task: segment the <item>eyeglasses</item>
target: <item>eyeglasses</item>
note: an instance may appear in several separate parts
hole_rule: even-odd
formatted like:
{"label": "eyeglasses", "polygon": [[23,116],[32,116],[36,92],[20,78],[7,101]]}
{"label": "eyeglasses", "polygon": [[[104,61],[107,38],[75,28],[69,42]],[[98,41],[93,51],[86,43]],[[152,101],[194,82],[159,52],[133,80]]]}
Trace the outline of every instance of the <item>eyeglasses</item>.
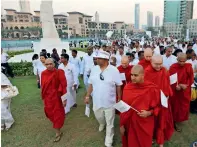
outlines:
{"label": "eyeglasses", "polygon": [[104,81],[102,80],[104,80],[104,76],[102,75],[102,71],[100,74],[100,80]]}

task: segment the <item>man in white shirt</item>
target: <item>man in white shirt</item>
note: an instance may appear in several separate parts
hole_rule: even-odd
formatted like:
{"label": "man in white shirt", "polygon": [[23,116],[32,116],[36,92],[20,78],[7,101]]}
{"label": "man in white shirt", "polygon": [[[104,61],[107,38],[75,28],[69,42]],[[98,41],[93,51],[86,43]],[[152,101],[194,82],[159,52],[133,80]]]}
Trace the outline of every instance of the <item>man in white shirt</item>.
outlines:
{"label": "man in white shirt", "polygon": [[135,48],[131,51],[134,52],[135,52],[135,59],[138,59],[138,52],[143,50],[144,49],[140,48],[140,45],[138,41],[135,43]]}
{"label": "man in white shirt", "polygon": [[196,54],[194,54],[192,58],[192,60],[194,71],[194,78],[197,74],[197,61]]}
{"label": "man in white shirt", "polygon": [[8,63],[8,61],[9,57],[7,53],[4,53],[2,47],[1,50],[1,66],[7,70],[7,74],[11,77],[12,77],[13,79],[14,75],[11,68]]}
{"label": "man in white shirt", "polygon": [[195,70],[195,66],[197,66],[197,65],[194,64],[196,63],[194,59],[194,63],[192,59],[193,57],[194,55],[195,57],[195,53],[193,49],[189,49],[186,51],[187,59],[186,63],[190,63],[192,66],[193,70]]}
{"label": "man in white shirt", "polygon": [[197,54],[197,38],[196,41],[192,48],[195,52],[196,56]]}
{"label": "man in white shirt", "polygon": [[114,132],[114,128],[115,110],[112,106],[116,103],[116,92],[118,96],[118,100],[122,99],[121,98],[121,88],[122,82],[120,76],[120,74],[117,68],[111,65],[109,65],[109,60],[110,54],[104,51],[100,51],[100,52],[97,58],[97,62],[99,66],[97,66],[93,68],[88,82],[90,83],[87,94],[85,98],[85,103],[89,105],[89,98],[91,93],[93,93],[93,98],[92,96],[93,102],[93,110],[96,118],[99,123],[99,131],[103,131],[106,124],[106,129],[105,146],[108,147],[112,147]]}
{"label": "man in white shirt", "polygon": [[118,52],[117,51],[115,58],[116,56],[116,62],[117,66],[121,65],[121,61],[122,57],[124,54],[124,47],[122,46],[120,46]]}
{"label": "man in white shirt", "polygon": [[[69,60],[69,62],[73,64],[74,66],[75,64],[75,68],[77,73],[77,77],[79,77],[81,63],[81,59],[77,56],[77,50],[72,50],[72,56]],[[79,86],[80,83],[79,82],[79,78],[77,83],[79,83],[77,85]]]}
{"label": "man in white shirt", "polygon": [[83,77],[85,88],[86,86],[86,91],[88,88],[88,79],[90,75],[90,71],[93,65],[94,65],[93,60],[93,46],[92,48],[91,46],[87,48],[87,53],[83,58],[81,63],[81,67],[80,72],[82,79]]}
{"label": "man in white shirt", "polygon": [[58,68],[59,69],[60,69],[64,70],[66,79],[67,81],[67,94],[68,92],[67,104],[65,108],[65,113],[66,113],[70,112],[70,108],[73,107],[77,107],[76,100],[76,92],[78,77],[77,72],[74,65],[73,64],[68,62],[69,60],[69,55],[67,54],[61,54],[61,63]]}
{"label": "man in white shirt", "polygon": [[175,63],[177,62],[177,60],[176,56],[172,55],[172,52],[173,50],[171,46],[167,46],[165,52],[165,53],[166,54],[162,55],[163,59],[163,65],[168,71],[170,67],[170,66]]}

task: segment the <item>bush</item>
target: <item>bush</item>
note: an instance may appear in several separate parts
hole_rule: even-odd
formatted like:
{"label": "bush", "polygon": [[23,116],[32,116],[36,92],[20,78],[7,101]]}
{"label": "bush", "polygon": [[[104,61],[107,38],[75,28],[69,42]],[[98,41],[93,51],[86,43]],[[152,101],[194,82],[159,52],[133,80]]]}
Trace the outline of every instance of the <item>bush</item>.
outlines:
{"label": "bush", "polygon": [[78,51],[86,52],[87,54],[87,48],[70,48],[70,50],[73,50],[74,49]]}
{"label": "bush", "polygon": [[18,55],[26,53],[35,52],[33,50],[27,49],[28,50],[15,51],[7,51],[7,53],[9,56],[10,57],[15,57],[13,56]]}
{"label": "bush", "polygon": [[9,63],[9,64],[11,67],[15,76],[30,76],[34,75],[33,71],[33,67],[31,62],[21,62],[17,63]]}

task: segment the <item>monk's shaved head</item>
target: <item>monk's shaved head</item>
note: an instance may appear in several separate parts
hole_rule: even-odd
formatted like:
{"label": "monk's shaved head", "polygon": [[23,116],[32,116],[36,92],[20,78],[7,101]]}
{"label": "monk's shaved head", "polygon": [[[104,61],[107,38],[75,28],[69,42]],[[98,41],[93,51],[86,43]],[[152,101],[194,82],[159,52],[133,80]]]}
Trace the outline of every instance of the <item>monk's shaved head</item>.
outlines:
{"label": "monk's shaved head", "polygon": [[144,51],[144,56],[145,60],[150,61],[153,55],[153,50],[150,48],[146,48]]}
{"label": "monk's shaved head", "polygon": [[47,60],[46,58],[45,65],[48,71],[49,70],[53,70],[55,66],[54,60],[52,58],[48,58]]}
{"label": "monk's shaved head", "polygon": [[178,54],[177,59],[178,63],[180,66],[184,66],[187,60],[187,55],[186,54],[181,52],[181,53]]}
{"label": "monk's shaved head", "polygon": [[121,63],[121,64],[123,68],[127,68],[129,65],[129,60],[128,56],[122,56]]}
{"label": "monk's shaved head", "polygon": [[177,59],[183,59],[187,60],[187,55],[184,53],[180,52],[177,57]]}
{"label": "monk's shaved head", "polygon": [[163,60],[161,55],[154,55],[151,60],[151,64],[154,70],[155,69],[156,71],[160,71],[162,69],[163,65]]}
{"label": "monk's shaved head", "polygon": [[144,82],[144,70],[142,66],[140,65],[137,65],[133,66],[133,67],[131,71],[131,77],[132,83],[139,84]]}
{"label": "monk's shaved head", "polygon": [[149,54],[150,56],[150,54],[153,55],[153,52],[151,48],[146,48],[144,51],[144,55],[145,55]]}
{"label": "monk's shaved head", "polygon": [[160,55],[154,55],[151,60],[151,62],[163,62],[162,56]]}
{"label": "monk's shaved head", "polygon": [[144,71],[143,66],[139,65],[136,65],[132,67],[131,73],[133,73],[144,74]]}
{"label": "monk's shaved head", "polygon": [[45,63],[53,63],[54,65],[54,60],[51,58],[47,58],[45,61]]}

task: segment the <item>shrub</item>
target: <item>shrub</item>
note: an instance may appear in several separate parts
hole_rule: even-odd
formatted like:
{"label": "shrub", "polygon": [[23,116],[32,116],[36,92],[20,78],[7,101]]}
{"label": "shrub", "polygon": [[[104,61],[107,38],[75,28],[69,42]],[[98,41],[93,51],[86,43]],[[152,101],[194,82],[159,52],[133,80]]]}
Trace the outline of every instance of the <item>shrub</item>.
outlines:
{"label": "shrub", "polygon": [[28,50],[15,51],[7,51],[7,54],[11,57],[15,57],[13,56],[18,55],[26,53],[35,52],[33,50],[27,49]]}
{"label": "shrub", "polygon": [[31,62],[21,62],[17,63],[9,63],[9,64],[11,67],[15,76],[29,76],[34,75],[33,71],[33,67]]}

